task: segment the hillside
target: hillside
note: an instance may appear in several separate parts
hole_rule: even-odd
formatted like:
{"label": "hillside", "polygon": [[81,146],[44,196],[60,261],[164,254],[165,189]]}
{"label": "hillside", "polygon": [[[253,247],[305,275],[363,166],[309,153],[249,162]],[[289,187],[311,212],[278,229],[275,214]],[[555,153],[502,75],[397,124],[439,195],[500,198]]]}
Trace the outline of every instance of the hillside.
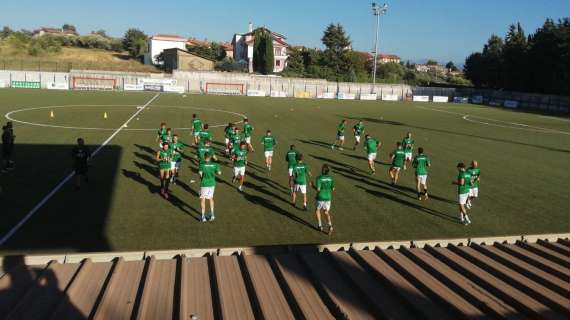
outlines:
{"label": "hillside", "polygon": [[5,40],[0,43],[0,69],[3,70],[57,71],[62,72],[67,72],[72,69],[101,70],[118,71],[141,72],[161,72],[154,67],[143,64],[137,60],[132,58],[125,52],[117,52],[99,49],[92,49],[69,47],[64,47],[58,52],[43,52],[35,56],[30,55],[28,50],[16,47]]}

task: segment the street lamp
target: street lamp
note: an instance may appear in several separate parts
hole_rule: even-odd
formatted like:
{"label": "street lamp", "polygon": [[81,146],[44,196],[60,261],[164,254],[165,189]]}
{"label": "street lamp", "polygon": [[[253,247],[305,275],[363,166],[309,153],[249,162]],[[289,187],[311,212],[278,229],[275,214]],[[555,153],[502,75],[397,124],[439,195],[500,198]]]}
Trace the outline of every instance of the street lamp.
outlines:
{"label": "street lamp", "polygon": [[373,74],[373,82],[375,85],[376,81],[377,64],[378,50],[379,28],[380,24],[380,16],[386,13],[388,9],[388,5],[386,4],[381,5],[383,6],[378,5],[375,1],[374,3],[373,1],[372,6],[373,15],[376,16],[377,20],[376,30],[375,45],[374,55]]}

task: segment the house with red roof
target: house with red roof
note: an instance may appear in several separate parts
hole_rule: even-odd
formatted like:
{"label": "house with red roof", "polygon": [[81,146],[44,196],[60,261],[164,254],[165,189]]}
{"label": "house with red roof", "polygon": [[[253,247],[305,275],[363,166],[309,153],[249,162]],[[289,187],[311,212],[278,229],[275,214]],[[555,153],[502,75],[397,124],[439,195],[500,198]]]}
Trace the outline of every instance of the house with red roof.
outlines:
{"label": "house with red roof", "polygon": [[[247,64],[249,72],[253,74],[253,51],[255,40],[255,31],[251,22],[247,33],[239,34],[235,34],[232,41],[234,60],[241,63]],[[277,73],[282,72],[285,68],[287,64],[288,55],[286,37],[278,33],[270,31],[264,27],[261,28],[270,32],[273,38],[274,56],[274,72]]]}

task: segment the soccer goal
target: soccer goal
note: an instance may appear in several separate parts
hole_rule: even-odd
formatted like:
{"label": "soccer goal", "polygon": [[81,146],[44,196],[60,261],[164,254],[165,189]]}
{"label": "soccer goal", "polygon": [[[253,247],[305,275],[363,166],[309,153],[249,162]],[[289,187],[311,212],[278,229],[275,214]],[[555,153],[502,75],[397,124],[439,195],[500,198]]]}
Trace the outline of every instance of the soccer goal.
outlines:
{"label": "soccer goal", "polygon": [[114,90],[116,87],[116,79],[110,78],[83,77],[72,77],[72,89],[77,90]]}
{"label": "soccer goal", "polygon": [[212,95],[244,95],[244,84],[236,83],[218,83],[206,82],[204,93]]}

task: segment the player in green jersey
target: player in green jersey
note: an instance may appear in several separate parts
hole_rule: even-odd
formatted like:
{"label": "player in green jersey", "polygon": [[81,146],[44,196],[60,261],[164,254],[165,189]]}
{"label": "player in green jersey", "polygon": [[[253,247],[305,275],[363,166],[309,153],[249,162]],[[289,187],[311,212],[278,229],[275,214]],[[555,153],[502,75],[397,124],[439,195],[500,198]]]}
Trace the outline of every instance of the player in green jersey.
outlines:
{"label": "player in green jersey", "polygon": [[355,124],[353,128],[353,131],[355,139],[355,143],[353,149],[354,150],[356,150],[356,147],[360,144],[361,138],[361,137],[364,133],[365,129],[365,127],[362,120],[359,120],[358,123]]}
{"label": "player in green jersey", "polygon": [[212,140],[212,136],[210,132],[208,131],[209,127],[209,125],[204,123],[202,131],[201,130],[198,134],[198,146],[203,145],[206,140]]}
{"label": "player in green jersey", "polygon": [[271,172],[272,161],[274,150],[275,144],[276,146],[276,141],[272,134],[271,130],[267,130],[266,135],[262,138],[261,143],[262,144],[264,148],[265,164],[269,172],[270,170]]}
{"label": "player in green jersey", "polygon": [[159,148],[162,149],[162,138],[166,133],[166,123],[162,122],[160,125],[159,129],[158,129],[156,141],[159,142]]}
{"label": "player in green jersey", "polygon": [[334,149],[335,147],[339,147],[337,148],[342,151],[343,149],[344,144],[345,140],[345,131],[347,122],[348,121],[343,119],[340,123],[337,128],[337,133],[335,142],[331,145],[331,149]]}
{"label": "player in green jersey", "polygon": [[330,213],[331,203],[334,191],[335,191],[335,185],[333,177],[329,175],[330,169],[328,165],[324,164],[321,171],[321,175],[316,178],[315,187],[317,192],[316,201],[316,207],[315,214],[317,219],[319,231],[323,232],[324,231],[321,220],[321,210],[323,211],[327,219],[328,227],[327,234],[331,235],[333,228]]}
{"label": "player in green jersey", "polygon": [[312,176],[309,167],[304,163],[302,154],[297,154],[297,164],[293,168],[294,183],[295,183],[293,192],[292,196],[292,200],[293,206],[296,206],[296,196],[298,192],[303,193],[303,210],[307,211],[307,182]]}
{"label": "player in green jersey", "polygon": [[[206,154],[204,163],[201,164],[199,168],[199,174],[201,178],[200,187],[200,195],[201,217],[201,222],[212,221],[215,219],[214,208],[214,194],[216,182],[216,175],[221,175],[220,167],[218,163],[212,161],[212,157],[210,154]],[[206,209],[206,200],[209,200],[210,208],[210,214],[206,217],[205,213]]]}
{"label": "player in green jersey", "polygon": [[286,154],[285,160],[286,160],[288,167],[288,171],[289,183],[291,194],[293,193],[293,185],[294,187],[293,180],[293,169],[294,167],[297,163],[297,157],[299,153],[295,150],[295,145],[291,144],[289,150]]}
{"label": "player in green jersey", "polygon": [[172,129],[167,127],[166,132],[163,136],[162,134],[161,140],[162,144],[168,143],[170,145],[172,141]]}
{"label": "player in green jersey", "polygon": [[230,153],[232,153],[236,150],[240,149],[240,145],[243,140],[243,135],[238,127],[234,127],[234,132],[230,139]]}
{"label": "player in green jersey", "polygon": [[365,140],[364,147],[367,153],[368,164],[370,171],[371,169],[371,174],[375,174],[375,161],[377,157],[377,152],[378,150],[381,146],[381,142],[373,138],[368,134],[365,136]]}
{"label": "player in green jersey", "polygon": [[391,178],[392,182],[392,186],[396,184],[399,178],[399,174],[401,170],[401,169],[404,165],[405,155],[402,144],[401,142],[397,142],[397,148],[390,154],[390,158],[392,162],[391,166],[389,170],[389,174]]}
{"label": "player in green jersey", "polygon": [[468,226],[471,222],[467,213],[467,209],[466,205],[469,195],[471,187],[471,175],[467,171],[464,163],[459,163],[457,166],[458,172],[458,176],[456,180],[451,183],[458,186],[458,199],[460,214],[460,222]]}
{"label": "player in green jersey", "polygon": [[251,142],[251,139],[252,133],[254,129],[252,125],[249,122],[248,118],[244,118],[243,132],[248,149],[250,152],[254,152],[255,151]]}
{"label": "player in green jersey", "polygon": [[413,158],[413,149],[415,141],[412,139],[412,135],[409,131],[406,136],[406,137],[403,138],[402,142],[403,148],[405,153],[404,170],[406,170],[408,165],[412,162]]}
{"label": "player in green jersey", "polygon": [[239,181],[238,191],[243,191],[243,186],[245,178],[245,174],[247,162],[247,156],[248,152],[247,147],[247,143],[241,142],[238,149],[235,149],[232,154],[232,159],[234,166],[234,176],[232,180],[232,183]]}
{"label": "player in green jersey", "polygon": [[169,146],[169,143],[165,142],[162,145],[162,149],[159,150],[156,155],[156,160],[159,165],[159,176],[161,185],[161,189],[160,194],[166,199],[168,199],[168,193],[171,164],[172,153]]}
{"label": "player in green jersey", "polygon": [[422,194],[425,200],[429,199],[428,198],[427,180],[428,174],[428,169],[431,165],[431,162],[428,156],[424,154],[424,150],[421,146],[418,149],[418,155],[415,156],[413,160],[412,165],[415,169],[416,179],[416,189],[418,193],[418,199],[422,201]]}
{"label": "player in green jersey", "polygon": [[478,166],[478,162],[474,159],[471,164],[471,166],[467,171],[470,173],[471,177],[471,185],[470,194],[467,202],[466,205],[468,209],[471,209],[472,203],[474,199],[478,198],[478,192],[480,180],[480,169]]}
{"label": "player in green jersey", "polygon": [[179,142],[178,135],[174,134],[172,139],[172,143],[169,146],[170,150],[172,154],[171,162],[170,183],[176,184],[176,180],[179,175],[180,166],[181,166],[182,157],[183,149],[182,151],[183,143]]}
{"label": "player in green jersey", "polygon": [[211,142],[210,140],[206,140],[203,145],[199,146],[198,146],[196,158],[198,159],[198,164],[199,166],[205,163],[206,156],[210,156],[211,160],[217,162],[218,158],[216,157],[215,152],[212,146],[211,147]]}
{"label": "player in green jersey", "polygon": [[226,154],[229,154],[230,150],[231,143],[231,139],[234,133],[234,124],[230,122],[224,129],[225,143],[226,148],[225,151]]}
{"label": "player in green jersey", "polygon": [[196,145],[198,142],[198,138],[199,134],[202,130],[202,121],[198,118],[196,114],[193,114],[192,119],[192,126],[191,133],[193,137],[193,145]]}

